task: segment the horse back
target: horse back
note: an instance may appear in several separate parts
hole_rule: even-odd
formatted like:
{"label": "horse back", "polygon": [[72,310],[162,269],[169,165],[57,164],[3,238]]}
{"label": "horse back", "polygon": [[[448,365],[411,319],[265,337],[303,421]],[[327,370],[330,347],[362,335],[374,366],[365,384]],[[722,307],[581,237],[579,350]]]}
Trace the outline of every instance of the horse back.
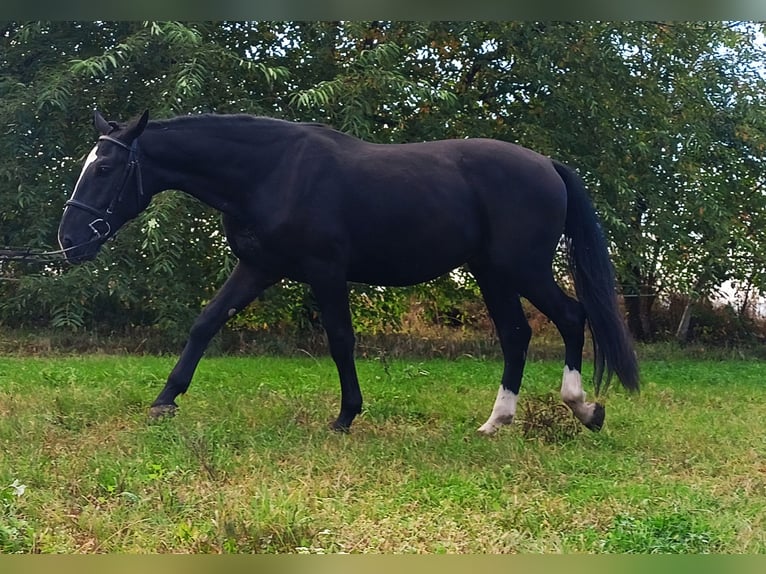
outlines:
{"label": "horse back", "polygon": [[[248,243],[270,251],[275,249],[294,259],[304,254],[329,261],[343,261],[349,280],[382,285],[409,285],[435,278],[490,250],[501,241],[506,245],[533,240],[554,246],[563,228],[567,193],[549,158],[517,145],[489,139],[446,140],[406,144],[371,144],[324,129],[315,137],[303,138],[285,157],[278,179],[270,183],[268,205],[259,210],[257,220],[269,220],[265,225],[248,227]],[[257,227],[269,230],[258,234]]]}

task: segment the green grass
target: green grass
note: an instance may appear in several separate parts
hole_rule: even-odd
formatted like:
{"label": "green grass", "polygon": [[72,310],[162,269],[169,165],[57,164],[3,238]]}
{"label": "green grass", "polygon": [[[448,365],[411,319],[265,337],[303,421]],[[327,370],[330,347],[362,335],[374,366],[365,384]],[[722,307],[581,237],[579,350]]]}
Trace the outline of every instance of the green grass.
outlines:
{"label": "green grass", "polygon": [[88,356],[78,357],[0,357],[0,552],[81,553],[111,552],[420,553],[766,553],[766,402],[763,387],[764,366],[756,361],[644,361],[642,395],[632,398],[615,386],[608,396],[606,425],[600,433],[572,429],[570,418],[559,414],[548,433],[524,422],[541,415],[557,394],[562,368],[560,362],[531,362],[527,367],[518,421],[490,439],[475,435],[492,408],[501,366],[495,360],[359,360],[358,367],[366,404],[350,435],[335,434],[326,427],[340,406],[337,378],[331,360],[227,357],[204,359],[176,417],[151,424],[147,411],[175,360],[171,357]]}

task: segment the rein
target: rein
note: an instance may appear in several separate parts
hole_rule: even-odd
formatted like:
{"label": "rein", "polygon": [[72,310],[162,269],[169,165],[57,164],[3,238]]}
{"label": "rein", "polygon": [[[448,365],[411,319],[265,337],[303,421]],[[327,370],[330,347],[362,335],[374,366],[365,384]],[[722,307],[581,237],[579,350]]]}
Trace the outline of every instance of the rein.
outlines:
{"label": "rein", "polygon": [[22,248],[6,247],[0,248],[0,262],[8,261],[31,262],[43,263],[50,262],[54,262],[61,259],[61,256],[65,256],[70,251],[90,244],[99,241],[101,237],[98,236],[83,243],[68,248],[49,251],[40,251],[29,248]]}
{"label": "rein", "polygon": [[[54,262],[71,251],[108,238],[112,230],[108,219],[116,206],[122,199],[123,193],[130,178],[134,173],[136,178],[139,198],[144,195],[140,164],[138,158],[138,143],[136,138],[130,146],[117,139],[107,135],[102,135],[97,139],[111,142],[128,151],[129,156],[126,170],[118,190],[107,209],[103,211],[73,198],[66,201],[64,209],[71,207],[77,208],[87,212],[97,217],[88,224],[94,234],[93,238],[77,245],[52,251],[38,251],[31,248],[24,248],[4,247],[0,248],[0,262],[7,261],[32,262],[43,263]],[[102,231],[98,228],[103,226]]]}

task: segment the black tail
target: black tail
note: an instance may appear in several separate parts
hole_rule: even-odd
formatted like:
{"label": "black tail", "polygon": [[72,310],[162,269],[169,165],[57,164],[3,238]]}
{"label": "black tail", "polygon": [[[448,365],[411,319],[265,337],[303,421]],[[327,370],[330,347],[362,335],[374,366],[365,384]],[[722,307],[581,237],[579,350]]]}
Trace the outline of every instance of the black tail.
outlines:
{"label": "black tail", "polygon": [[630,391],[639,392],[639,369],[632,341],[618,306],[613,266],[608,253],[607,246],[599,221],[582,180],[572,169],[554,160],[554,167],[565,183],[567,189],[568,203],[564,234],[568,240],[568,256],[570,268],[574,277],[577,296],[584,307],[593,337],[595,370],[594,379],[596,394],[600,395],[603,376],[606,370],[606,380],[603,385],[604,393],[608,387],[613,373],[617,375],[624,387]]}

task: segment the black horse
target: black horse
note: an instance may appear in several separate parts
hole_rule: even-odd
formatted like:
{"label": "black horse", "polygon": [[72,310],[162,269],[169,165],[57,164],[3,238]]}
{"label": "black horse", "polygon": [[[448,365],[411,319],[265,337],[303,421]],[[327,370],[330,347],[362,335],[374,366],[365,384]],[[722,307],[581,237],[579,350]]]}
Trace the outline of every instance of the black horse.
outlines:
{"label": "black horse", "polygon": [[[372,144],[319,124],[296,123],[246,115],[200,115],[148,122],[148,112],[127,124],[106,121],[97,111],[94,124],[101,135],[87,159],[60,221],[59,241],[70,263],[93,259],[104,242],[147,207],[153,195],[169,188],[184,191],[222,212],[227,241],[239,261],[227,281],[194,322],[183,352],[151,409],[152,416],[174,412],[176,396],[187,391],[194,372],[210,340],[228,320],[270,286],[285,278],[307,283],[315,295],[341,385],[341,412],[332,427],[347,431],[363,405],[354,362],[355,335],[351,326],[347,281],[398,287],[425,282],[466,263],[478,282],[504,353],[504,372],[491,415],[478,431],[489,435],[514,418],[531,331],[518,297],[524,296],[556,325],[565,342],[565,366],[560,396],[585,426],[596,431],[603,425],[604,407],[597,402],[586,402],[580,376],[586,318],[594,338],[596,395],[608,385],[613,372],[631,392],[639,389],[637,361],[616,300],[614,273],[600,225],[581,180],[572,169],[519,145],[488,139],[461,139],[405,144]],[[554,281],[551,261],[564,233],[579,302],[565,294]]]}

